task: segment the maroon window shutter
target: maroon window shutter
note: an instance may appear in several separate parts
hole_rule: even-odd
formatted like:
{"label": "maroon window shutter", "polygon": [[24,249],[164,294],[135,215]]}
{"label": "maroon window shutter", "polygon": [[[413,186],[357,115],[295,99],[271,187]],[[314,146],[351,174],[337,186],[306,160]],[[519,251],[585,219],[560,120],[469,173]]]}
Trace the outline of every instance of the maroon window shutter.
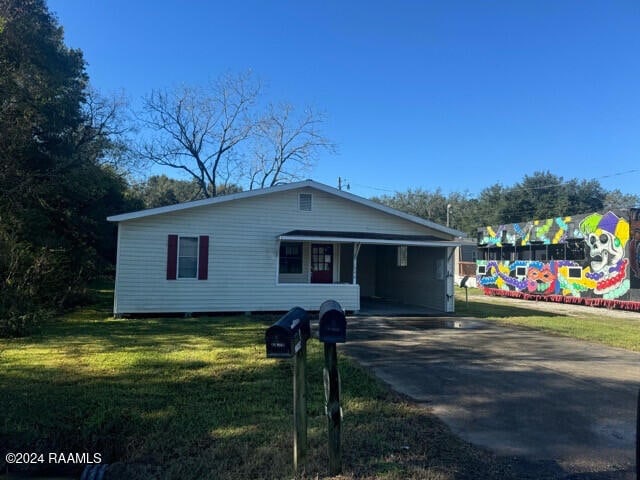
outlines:
{"label": "maroon window shutter", "polygon": [[177,235],[168,235],[167,265],[166,274],[167,280],[176,280],[177,276],[177,259],[178,237]]}
{"label": "maroon window shutter", "polygon": [[198,266],[198,280],[208,280],[208,270],[209,248],[209,236],[200,236],[199,239]]}

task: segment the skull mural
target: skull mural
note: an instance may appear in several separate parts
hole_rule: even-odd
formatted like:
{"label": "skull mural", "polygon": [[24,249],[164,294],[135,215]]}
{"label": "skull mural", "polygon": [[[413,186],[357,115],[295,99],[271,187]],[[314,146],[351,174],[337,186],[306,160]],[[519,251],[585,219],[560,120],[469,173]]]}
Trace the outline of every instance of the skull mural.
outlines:
{"label": "skull mural", "polygon": [[629,282],[627,278],[627,271],[628,260],[625,256],[625,247],[629,238],[629,223],[624,219],[619,217],[612,212],[603,215],[595,213],[585,218],[580,224],[580,229],[583,233],[588,249],[588,258],[590,262],[591,272],[587,273],[587,277],[596,281],[596,287],[593,292],[607,298],[616,298],[625,293],[629,288]]}
{"label": "skull mural", "polygon": [[592,233],[588,235],[586,240],[589,248],[589,256],[591,259],[591,269],[595,272],[608,272],[610,267],[615,267],[624,256],[624,248],[618,238],[608,231],[602,231],[598,234]]}

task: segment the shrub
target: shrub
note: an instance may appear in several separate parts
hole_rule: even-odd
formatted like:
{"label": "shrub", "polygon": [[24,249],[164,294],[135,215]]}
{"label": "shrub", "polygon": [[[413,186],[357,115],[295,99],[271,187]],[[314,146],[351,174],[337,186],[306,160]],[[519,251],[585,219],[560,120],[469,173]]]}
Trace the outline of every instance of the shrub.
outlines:
{"label": "shrub", "polygon": [[10,241],[5,231],[0,231],[0,336],[23,336],[28,334],[43,320],[50,317],[53,313],[71,305],[71,302],[79,298],[86,281],[80,269],[80,274],[74,273],[70,256],[67,252],[61,249],[34,248],[29,244]]}

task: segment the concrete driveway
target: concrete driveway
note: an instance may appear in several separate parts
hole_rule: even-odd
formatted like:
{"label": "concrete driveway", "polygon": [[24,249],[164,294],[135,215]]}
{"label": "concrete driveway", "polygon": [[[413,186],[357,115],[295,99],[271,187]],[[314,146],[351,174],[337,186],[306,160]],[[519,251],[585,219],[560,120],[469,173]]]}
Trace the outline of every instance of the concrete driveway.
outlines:
{"label": "concrete driveway", "polygon": [[427,318],[348,318],[348,343],[341,348],[397,391],[428,407],[464,439],[492,450],[500,455],[513,456],[549,466],[561,478],[587,479],[596,478],[635,478],[635,436],[637,397],[640,384],[640,354],[527,330],[504,328],[477,321],[463,320],[460,326],[477,328],[444,328],[459,319]]}

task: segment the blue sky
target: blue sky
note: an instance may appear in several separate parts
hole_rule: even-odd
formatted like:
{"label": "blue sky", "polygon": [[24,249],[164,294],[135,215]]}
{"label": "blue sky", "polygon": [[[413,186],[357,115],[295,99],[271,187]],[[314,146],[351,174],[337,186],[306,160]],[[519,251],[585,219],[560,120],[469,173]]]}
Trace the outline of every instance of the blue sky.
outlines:
{"label": "blue sky", "polygon": [[48,4],[64,27],[67,45],[83,50],[93,86],[104,92],[123,90],[134,102],[150,90],[183,83],[200,84],[223,73],[251,70],[265,83],[269,100],[287,100],[299,107],[310,105],[327,112],[325,134],[338,144],[338,155],[323,155],[310,177],[334,186],[338,176],[346,177],[355,193],[366,197],[414,188],[477,192],[498,181],[507,186],[540,169],[568,178],[597,178],[607,188],[640,195],[640,1],[625,1],[321,1],[237,1],[48,0]]}

